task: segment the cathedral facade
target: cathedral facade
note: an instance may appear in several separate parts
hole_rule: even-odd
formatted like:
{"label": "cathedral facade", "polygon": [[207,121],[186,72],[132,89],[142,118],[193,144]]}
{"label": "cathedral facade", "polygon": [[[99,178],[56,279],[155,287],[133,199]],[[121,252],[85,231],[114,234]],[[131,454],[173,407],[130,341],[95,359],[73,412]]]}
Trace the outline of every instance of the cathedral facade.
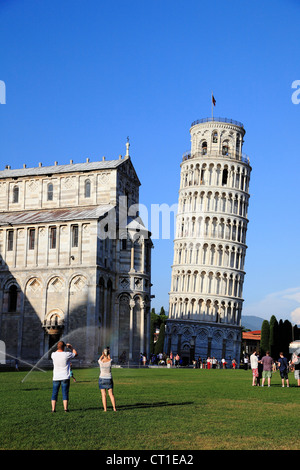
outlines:
{"label": "cathedral facade", "polygon": [[211,357],[240,361],[241,333],[242,295],[245,272],[244,268],[246,249],[246,236],[248,220],[249,187],[251,169],[249,159],[242,151],[245,132],[243,123],[223,118],[207,118],[193,123],[190,130],[191,138],[191,150],[184,154],[181,165],[181,175],[172,272],[171,288],[169,296],[169,318],[167,322],[165,341],[165,349],[167,353],[179,354],[187,363],[195,359]]}
{"label": "cathedral facade", "polygon": [[151,278],[151,238],[138,215],[139,193],[140,183],[129,155],[129,143],[125,156],[115,160],[79,163],[43,167],[12,169],[8,166],[0,174],[0,340],[5,344],[7,356],[32,363],[45,356],[58,340],[66,338],[78,349],[78,362],[90,363],[96,360],[104,347],[110,346],[111,354],[115,362],[137,363],[141,352],[149,353]]}

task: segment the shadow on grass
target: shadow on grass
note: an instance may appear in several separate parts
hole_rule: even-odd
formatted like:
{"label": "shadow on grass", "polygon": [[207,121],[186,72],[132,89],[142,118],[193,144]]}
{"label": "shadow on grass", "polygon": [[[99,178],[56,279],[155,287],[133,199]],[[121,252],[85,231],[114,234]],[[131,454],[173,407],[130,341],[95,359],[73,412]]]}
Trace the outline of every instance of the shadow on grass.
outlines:
{"label": "shadow on grass", "polygon": [[[119,407],[117,403],[117,410],[120,411],[126,410],[145,409],[150,409],[162,407],[183,406],[188,405],[192,405],[195,403],[190,401],[188,402],[183,402],[173,403],[167,402],[145,403],[143,402],[139,403],[123,405],[119,405]],[[99,410],[99,406],[97,407],[91,407],[85,408],[85,410]],[[76,408],[78,409],[73,409],[73,411],[83,411],[84,409],[80,409]],[[108,408],[109,410],[109,406],[108,404]]]}
{"label": "shadow on grass", "polygon": [[140,408],[152,408],[163,407],[178,406],[191,405],[195,403],[193,402],[181,402],[177,403],[163,402],[149,403],[145,403],[141,402],[143,403],[139,403],[128,405],[122,405],[117,408],[121,410],[126,410]]}

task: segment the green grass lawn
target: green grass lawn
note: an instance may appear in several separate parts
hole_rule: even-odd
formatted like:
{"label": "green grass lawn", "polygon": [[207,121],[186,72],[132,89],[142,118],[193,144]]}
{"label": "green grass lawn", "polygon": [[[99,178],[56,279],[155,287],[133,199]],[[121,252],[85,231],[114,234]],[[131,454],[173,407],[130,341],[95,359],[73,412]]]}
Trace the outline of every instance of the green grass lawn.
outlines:
{"label": "green grass lawn", "polygon": [[77,383],[70,382],[70,413],[63,413],[61,390],[56,414],[51,414],[52,371],[42,372],[33,370],[22,384],[27,372],[0,372],[0,414],[1,418],[0,435],[0,450],[174,450],[300,450],[299,430],[300,402],[300,391],[292,374],[290,374],[290,388],[282,388],[278,371],[273,374],[271,387],[252,387],[252,371],[236,370],[159,369],[113,369],[117,413],[113,412],[108,398],[108,412],[103,412],[98,382],[99,368],[74,370]]}

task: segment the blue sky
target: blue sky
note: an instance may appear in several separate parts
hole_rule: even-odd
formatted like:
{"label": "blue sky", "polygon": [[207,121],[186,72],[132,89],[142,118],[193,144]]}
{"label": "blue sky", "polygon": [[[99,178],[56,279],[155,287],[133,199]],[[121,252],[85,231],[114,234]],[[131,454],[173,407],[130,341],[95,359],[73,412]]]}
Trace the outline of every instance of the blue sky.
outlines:
{"label": "blue sky", "polygon": [[[244,313],[269,319],[271,315],[300,323],[299,232],[300,105],[292,103],[292,81],[299,80],[300,2],[295,0],[250,1],[142,0],[0,0],[0,79],[6,84],[6,105],[0,105],[0,169],[9,163],[13,168],[37,166],[40,161],[45,166],[55,163],[82,162],[88,157],[93,161],[105,158],[114,159],[125,152],[126,137],[130,137],[130,154],[141,182],[140,202],[150,208],[151,204],[177,204],[182,154],[190,148],[189,126],[194,120],[211,116],[211,90],[217,99],[214,115],[242,121],[246,129],[244,152],[250,156],[252,171],[250,186],[249,226],[247,236],[246,276],[244,286]],[[173,237],[169,240],[155,239],[152,255],[153,306],[158,312],[163,305],[167,311],[173,256]]]}

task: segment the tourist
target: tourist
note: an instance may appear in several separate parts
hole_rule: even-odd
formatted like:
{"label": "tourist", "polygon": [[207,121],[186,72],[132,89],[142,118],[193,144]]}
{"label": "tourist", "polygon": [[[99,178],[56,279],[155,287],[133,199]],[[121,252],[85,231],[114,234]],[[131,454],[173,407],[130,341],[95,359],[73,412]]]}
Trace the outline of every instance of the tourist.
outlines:
{"label": "tourist", "polygon": [[252,371],[252,386],[256,386],[257,384],[257,380],[259,375],[258,370],[258,359],[257,354],[255,349],[250,357],[250,363]]}
{"label": "tourist", "polygon": [[300,354],[298,351],[298,354],[294,353],[293,354],[292,359],[292,363],[294,366],[294,376],[297,382],[297,386],[300,387]]}
{"label": "tourist", "polygon": [[147,356],[146,358],[146,353],[144,353],[142,357],[143,366],[145,367],[146,366]]}
{"label": "tourist", "polygon": [[249,359],[248,356],[245,356],[244,359],[244,370],[248,370]]}
{"label": "tourist", "polygon": [[[51,354],[51,358],[53,362],[53,386],[51,402],[52,408],[52,413],[56,412],[56,406],[58,394],[60,387],[62,388],[63,403],[64,411],[67,412],[69,411],[68,406],[69,398],[70,376],[70,361],[77,356],[76,350],[72,347],[70,343],[65,344],[63,341],[59,341],[57,345],[57,350]],[[65,347],[69,349],[69,351],[65,351]]]}
{"label": "tourist", "polygon": [[261,385],[261,381],[262,377],[263,366],[261,362],[261,358],[260,353],[261,352],[257,351],[258,365],[258,370],[257,385],[259,386]]}
{"label": "tourist", "polygon": [[237,364],[235,359],[233,359],[232,362],[232,368],[235,369],[236,369],[236,366]]}
{"label": "tourist", "polygon": [[282,381],[282,387],[284,387],[284,380],[286,380],[286,384],[288,388],[289,387],[288,372],[288,362],[286,358],[284,356],[283,352],[280,352],[280,357],[277,362],[279,369],[280,374]]}
{"label": "tourist", "polygon": [[225,369],[226,369],[226,363],[227,365],[225,358],[222,358],[222,362],[221,360],[222,364],[222,368]]}
{"label": "tourist", "polygon": [[112,361],[110,355],[109,348],[105,348],[101,356],[98,361],[100,367],[99,386],[100,391],[101,389],[102,402],[105,413],[107,410],[107,402],[106,391],[107,389],[114,411],[116,410],[115,398],[113,392],[113,382],[111,370]]}
{"label": "tourist", "polygon": [[271,356],[269,351],[266,351],[266,355],[262,357],[261,362],[263,366],[262,377],[262,388],[264,385],[266,377],[268,381],[268,387],[270,387],[272,374],[272,366],[274,361],[273,360]]}

